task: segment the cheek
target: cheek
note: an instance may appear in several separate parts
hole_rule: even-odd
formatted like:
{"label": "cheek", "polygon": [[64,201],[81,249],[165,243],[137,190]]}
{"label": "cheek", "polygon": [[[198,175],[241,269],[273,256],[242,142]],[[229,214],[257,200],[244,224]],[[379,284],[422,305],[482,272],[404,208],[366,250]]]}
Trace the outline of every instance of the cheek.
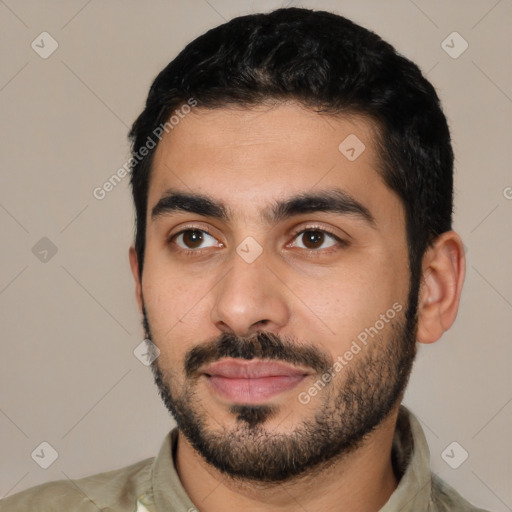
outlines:
{"label": "cheek", "polygon": [[381,316],[391,309],[394,317],[393,305],[397,308],[405,310],[408,286],[408,276],[404,268],[392,263],[381,255],[374,258],[360,259],[357,265],[348,265],[333,272],[329,279],[308,283],[302,283],[303,291],[302,296],[308,288],[306,304],[322,322],[326,327],[321,331],[326,333],[325,343],[333,358],[344,352],[354,339],[366,329],[375,326],[376,322],[380,322]]}
{"label": "cheek", "polygon": [[[203,297],[207,294],[208,286],[208,279],[187,275],[182,272],[175,272],[168,268],[164,269],[150,263],[144,270],[143,283],[143,292],[145,305],[152,333],[156,343],[164,346],[168,341],[180,340],[180,348],[186,345],[187,333],[194,329],[204,327],[204,323],[209,317],[204,310],[205,304]],[[197,334],[194,338],[197,344]]]}

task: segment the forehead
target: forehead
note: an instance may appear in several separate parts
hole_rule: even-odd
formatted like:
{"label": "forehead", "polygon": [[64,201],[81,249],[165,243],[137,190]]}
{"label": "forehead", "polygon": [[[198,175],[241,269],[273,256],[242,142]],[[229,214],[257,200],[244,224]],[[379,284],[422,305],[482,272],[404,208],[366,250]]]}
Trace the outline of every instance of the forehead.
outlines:
{"label": "forehead", "polygon": [[377,217],[380,209],[400,209],[401,205],[397,196],[385,184],[378,171],[380,160],[375,144],[376,128],[371,121],[358,116],[334,116],[318,113],[293,103],[271,107],[202,109],[196,108],[182,118],[161,140],[154,156],[149,191],[148,212],[169,189],[201,194],[216,198],[230,207],[230,211],[242,216],[259,209],[260,213],[276,200],[317,190],[342,190],[368,208]]}

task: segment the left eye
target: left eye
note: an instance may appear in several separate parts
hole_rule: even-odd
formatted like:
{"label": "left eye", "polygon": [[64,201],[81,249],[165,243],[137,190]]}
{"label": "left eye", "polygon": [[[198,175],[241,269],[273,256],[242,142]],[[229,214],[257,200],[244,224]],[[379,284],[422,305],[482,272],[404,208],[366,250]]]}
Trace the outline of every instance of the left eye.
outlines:
{"label": "left eye", "polygon": [[189,249],[202,249],[201,244],[208,239],[214,242],[205,247],[210,247],[214,246],[217,242],[215,238],[203,230],[195,229],[189,229],[181,232],[173,236],[172,238],[177,244],[181,248],[186,250]]}
{"label": "left eye", "polygon": [[[298,247],[309,250],[315,250],[321,248],[328,248],[333,246],[337,243],[342,241],[338,237],[325,231],[317,229],[308,229],[297,233],[295,237],[300,241],[305,240],[305,244],[299,245]],[[330,238],[332,242],[331,244],[323,247],[321,247],[327,238]]]}

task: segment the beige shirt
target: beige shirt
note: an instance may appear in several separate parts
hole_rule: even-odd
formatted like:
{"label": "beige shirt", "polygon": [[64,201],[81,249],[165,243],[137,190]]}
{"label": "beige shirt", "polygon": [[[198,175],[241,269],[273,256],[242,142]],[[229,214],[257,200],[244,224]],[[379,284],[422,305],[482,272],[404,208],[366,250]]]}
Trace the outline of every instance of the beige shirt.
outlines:
{"label": "beige shirt", "polygon": [[[74,480],[63,480],[42,484],[0,500],[0,512],[58,511],[97,512],[201,512],[200,504],[196,507],[189,498],[180,481],[173,463],[173,451],[176,445],[178,431],[175,427],[166,436],[157,457],[147,459],[124,468]],[[430,472],[430,453],[421,425],[412,413],[402,404],[394,436],[392,453],[395,472],[401,476],[398,486],[380,512],[485,512],[464,500],[452,487]]]}

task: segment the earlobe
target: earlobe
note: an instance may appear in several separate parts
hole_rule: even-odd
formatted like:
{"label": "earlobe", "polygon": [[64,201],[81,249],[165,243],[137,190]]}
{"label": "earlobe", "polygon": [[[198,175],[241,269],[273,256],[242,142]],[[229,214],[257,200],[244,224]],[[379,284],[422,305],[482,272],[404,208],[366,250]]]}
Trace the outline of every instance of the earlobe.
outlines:
{"label": "earlobe", "polygon": [[423,259],[423,276],[420,288],[418,304],[418,322],[417,341],[423,343],[432,343],[438,340],[446,330],[450,328],[456,317],[460,301],[460,297],[465,275],[465,259],[464,248],[460,236],[452,230],[439,236],[427,250]]}
{"label": "earlobe", "polygon": [[142,294],[142,288],[137,254],[134,246],[132,245],[129,249],[129,260],[132,274],[134,279],[135,285],[135,295],[140,313],[142,314],[143,303]]}

